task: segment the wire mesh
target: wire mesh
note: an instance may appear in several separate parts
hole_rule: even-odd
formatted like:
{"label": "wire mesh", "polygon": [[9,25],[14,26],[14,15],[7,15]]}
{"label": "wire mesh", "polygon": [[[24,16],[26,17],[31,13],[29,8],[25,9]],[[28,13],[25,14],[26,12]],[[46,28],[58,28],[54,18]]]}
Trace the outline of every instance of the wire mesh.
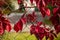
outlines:
{"label": "wire mesh", "polygon": [[[30,27],[29,26],[30,26],[30,24],[24,25],[25,27],[23,28],[22,32],[17,32],[17,33],[13,30],[13,27],[16,22],[17,21],[20,19],[20,15],[19,14],[17,15],[17,14],[15,14],[16,15],[16,17],[13,16],[12,11],[13,11],[13,14],[16,10],[14,10],[11,7],[10,5],[13,5],[9,2],[10,0],[8,1],[8,0],[0,0],[0,4],[1,2],[4,3],[4,6],[2,5],[2,6],[0,6],[0,7],[3,13],[4,13],[4,11],[10,11],[5,13],[9,13],[12,14],[12,16],[9,15],[7,15],[7,17],[11,21],[12,29],[11,32],[7,32],[5,31],[5,33],[2,36],[0,36],[0,40],[37,40],[36,37],[34,35],[30,35]],[[29,13],[31,11],[30,9],[35,7],[25,7],[27,9],[28,8],[27,13]],[[14,21],[14,19],[17,19]],[[19,15],[19,17],[17,17]],[[9,9],[9,10],[6,10]],[[11,11],[11,10],[13,10]],[[14,7],[13,8],[14,8]],[[29,12],[28,12],[29,11]],[[9,16],[10,16],[10,17]],[[14,22],[14,23],[13,23]]]}

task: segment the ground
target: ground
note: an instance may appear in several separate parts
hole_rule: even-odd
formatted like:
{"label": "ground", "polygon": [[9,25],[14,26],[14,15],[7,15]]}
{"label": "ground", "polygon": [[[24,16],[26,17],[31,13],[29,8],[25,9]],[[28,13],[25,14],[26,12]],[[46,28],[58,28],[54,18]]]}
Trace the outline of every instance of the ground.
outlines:
{"label": "ground", "polygon": [[[30,33],[28,32],[22,32],[24,33],[20,32],[22,33],[18,32],[19,33],[14,32],[10,32],[10,33],[7,32],[3,35],[2,40],[37,40],[35,36],[34,35],[30,35]],[[60,34],[58,34],[58,38],[53,39],[55,40],[60,40]],[[45,38],[42,39],[45,40]]]}

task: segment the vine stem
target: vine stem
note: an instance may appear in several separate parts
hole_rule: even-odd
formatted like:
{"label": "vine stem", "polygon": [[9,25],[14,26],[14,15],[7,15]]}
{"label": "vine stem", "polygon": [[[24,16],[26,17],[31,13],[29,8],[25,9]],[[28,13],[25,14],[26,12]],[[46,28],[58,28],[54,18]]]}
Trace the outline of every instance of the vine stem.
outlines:
{"label": "vine stem", "polygon": [[46,40],[48,40],[48,37],[46,35]]}
{"label": "vine stem", "polygon": [[46,40],[48,40],[47,38]]}

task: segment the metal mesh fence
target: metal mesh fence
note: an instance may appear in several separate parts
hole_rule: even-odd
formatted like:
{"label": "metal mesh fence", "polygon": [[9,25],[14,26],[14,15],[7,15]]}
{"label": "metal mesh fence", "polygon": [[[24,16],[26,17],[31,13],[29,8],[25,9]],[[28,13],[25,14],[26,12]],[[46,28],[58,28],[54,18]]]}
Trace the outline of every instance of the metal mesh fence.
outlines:
{"label": "metal mesh fence", "polygon": [[[17,13],[16,11],[19,9],[17,8],[17,10],[15,10],[14,6],[18,7],[18,5],[17,4],[15,5],[14,1],[17,3],[16,1],[18,0],[9,0],[9,1],[8,0],[0,0],[0,4],[1,4],[2,1],[2,4],[4,4],[4,5],[0,5],[0,8],[2,10],[2,12],[8,14],[9,13],[10,15],[5,15],[10,20],[12,27],[12,29],[11,32],[7,32],[5,31],[5,33],[2,36],[0,36],[0,40],[37,40],[36,37],[34,35],[30,35],[30,24],[24,25],[24,28],[23,29],[22,32],[17,32],[17,33],[14,31],[13,26],[14,26],[14,24],[19,20],[22,14],[21,13]],[[29,13],[32,12],[33,10],[30,9],[34,9],[34,7],[26,7],[27,13]],[[12,2],[12,4],[11,3]],[[11,1],[11,2],[10,2]],[[13,1],[13,2],[12,1]],[[12,6],[11,6],[12,5]],[[12,12],[13,12],[13,13]],[[15,13],[16,12],[16,13]],[[17,13],[17,14],[16,13]]]}
{"label": "metal mesh fence", "polygon": [[[28,24],[27,22],[27,24],[23,26],[23,28],[21,32],[17,32],[16,34],[16,30],[15,32],[13,28],[14,26],[14,25],[20,18],[25,11],[26,11],[27,15],[28,13],[32,13],[35,9],[36,6],[34,5],[35,3],[32,5],[31,6],[29,0],[27,0],[27,1],[26,3],[26,0],[24,0],[24,4],[25,2],[24,7],[22,6],[24,5],[20,6],[20,4],[18,4],[17,0],[0,0],[0,10],[2,10],[2,13],[5,14],[5,18],[6,17],[10,20],[12,27],[12,28],[11,32],[4,31],[6,32],[1,36],[0,34],[0,40],[37,40],[37,39],[34,34],[32,36],[30,33],[30,28],[31,24]],[[43,19],[41,15],[42,14],[37,14],[38,19],[36,20],[41,21],[43,20]],[[21,7],[23,7],[22,9],[25,8],[22,13],[20,9]],[[27,7],[26,4],[27,3]],[[39,11],[38,13],[40,13]],[[46,18],[48,18],[47,16]],[[39,17],[39,15],[40,15],[40,16]],[[59,38],[59,40],[60,40],[60,39]]]}

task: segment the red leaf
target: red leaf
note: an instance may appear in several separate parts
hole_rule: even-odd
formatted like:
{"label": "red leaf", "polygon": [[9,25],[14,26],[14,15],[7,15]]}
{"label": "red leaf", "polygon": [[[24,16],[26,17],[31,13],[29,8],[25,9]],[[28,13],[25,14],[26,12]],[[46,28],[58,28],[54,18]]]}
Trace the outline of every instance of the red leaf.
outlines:
{"label": "red leaf", "polygon": [[32,25],[30,31],[30,33],[35,35],[37,38],[37,39],[41,39],[42,40],[42,39],[44,36],[44,29],[38,26],[34,25]]}
{"label": "red leaf", "polygon": [[44,13],[45,12],[46,15],[49,16],[50,16],[50,9],[46,8],[43,7],[42,9]]}
{"label": "red leaf", "polygon": [[36,33],[40,33],[39,32],[40,27],[38,26],[36,26],[35,29]]}
{"label": "red leaf", "polygon": [[6,25],[6,29],[9,33],[11,30],[11,25],[9,24]]}
{"label": "red leaf", "polygon": [[50,16],[50,9],[46,9],[46,15],[49,16]]}
{"label": "red leaf", "polygon": [[37,22],[37,26],[41,26],[42,24],[42,22]]}
{"label": "red leaf", "polygon": [[58,25],[59,23],[59,16],[57,15],[52,16],[50,17],[50,21],[51,21],[53,25]]}
{"label": "red leaf", "polygon": [[51,40],[55,39],[54,38],[53,34],[49,32],[48,33],[48,29],[45,34],[45,36],[49,38]]}
{"label": "red leaf", "polygon": [[0,28],[0,34],[1,36],[4,32],[3,28],[1,26]]}
{"label": "red leaf", "polygon": [[44,0],[40,0],[40,7],[45,7],[46,5],[45,1]]}
{"label": "red leaf", "polygon": [[42,9],[41,12],[41,13],[44,18],[46,14],[45,13]]}
{"label": "red leaf", "polygon": [[6,18],[2,17],[1,19],[2,21],[3,29],[8,31],[9,33],[11,29],[10,21]]}
{"label": "red leaf", "polygon": [[4,30],[3,27],[2,22],[0,22],[0,34],[1,36],[4,32]]}
{"label": "red leaf", "polygon": [[30,0],[31,3],[33,3],[33,0]]}
{"label": "red leaf", "polygon": [[53,14],[56,14],[59,8],[54,8],[53,10]]}
{"label": "red leaf", "polygon": [[35,30],[36,32],[37,34],[38,32],[38,37],[42,40],[45,35],[44,33],[44,29],[42,27],[38,27],[38,25]]}
{"label": "red leaf", "polygon": [[40,34],[40,36],[39,36],[41,40],[43,39],[45,35],[44,34]]}
{"label": "red leaf", "polygon": [[39,0],[35,0],[36,4],[38,4]]}
{"label": "red leaf", "polygon": [[54,40],[54,36],[51,34],[49,34],[49,36],[50,40]]}
{"label": "red leaf", "polygon": [[4,16],[0,10],[0,31],[2,35],[6,29],[8,32],[10,32],[11,28],[10,21],[6,18]]}
{"label": "red leaf", "polygon": [[39,29],[39,33],[44,33],[45,31],[41,26]]}
{"label": "red leaf", "polygon": [[16,25],[15,23],[14,28],[14,29],[17,33],[19,30],[19,29]]}
{"label": "red leaf", "polygon": [[25,25],[27,21],[27,19],[25,18],[21,18],[22,21]]}
{"label": "red leaf", "polygon": [[23,0],[18,0],[18,4],[20,4],[22,1]]}
{"label": "red leaf", "polygon": [[54,32],[53,34],[57,39],[57,36]]}
{"label": "red leaf", "polygon": [[35,28],[36,26],[35,25],[31,25],[30,29],[30,33],[33,34],[35,33]]}
{"label": "red leaf", "polygon": [[36,20],[36,16],[34,11],[32,14],[28,14],[27,17],[28,21],[33,22]]}
{"label": "red leaf", "polygon": [[57,6],[60,7],[60,0],[57,0],[56,3]]}
{"label": "red leaf", "polygon": [[1,19],[4,24],[10,24],[10,21],[6,18],[2,17]]}
{"label": "red leaf", "polygon": [[0,6],[1,6],[5,5],[5,1],[4,0],[0,0]]}
{"label": "red leaf", "polygon": [[57,25],[53,28],[55,28],[57,35],[60,31],[60,25]]}
{"label": "red leaf", "polygon": [[46,6],[45,0],[42,0],[42,5],[45,6]]}
{"label": "red leaf", "polygon": [[45,0],[40,0],[37,5],[38,9],[40,10],[43,17],[45,17],[45,15],[50,16],[50,9],[46,8],[47,5]]}
{"label": "red leaf", "polygon": [[60,17],[60,14],[57,15]]}
{"label": "red leaf", "polygon": [[14,25],[14,29],[17,33],[20,29],[21,32],[23,27],[23,21],[22,23],[21,19]]}
{"label": "red leaf", "polygon": [[53,35],[57,38],[56,32],[55,34],[54,31],[56,30],[52,30],[49,32]]}
{"label": "red leaf", "polygon": [[42,16],[45,17],[46,13],[46,11],[44,7],[41,7],[40,11],[41,11]]}

